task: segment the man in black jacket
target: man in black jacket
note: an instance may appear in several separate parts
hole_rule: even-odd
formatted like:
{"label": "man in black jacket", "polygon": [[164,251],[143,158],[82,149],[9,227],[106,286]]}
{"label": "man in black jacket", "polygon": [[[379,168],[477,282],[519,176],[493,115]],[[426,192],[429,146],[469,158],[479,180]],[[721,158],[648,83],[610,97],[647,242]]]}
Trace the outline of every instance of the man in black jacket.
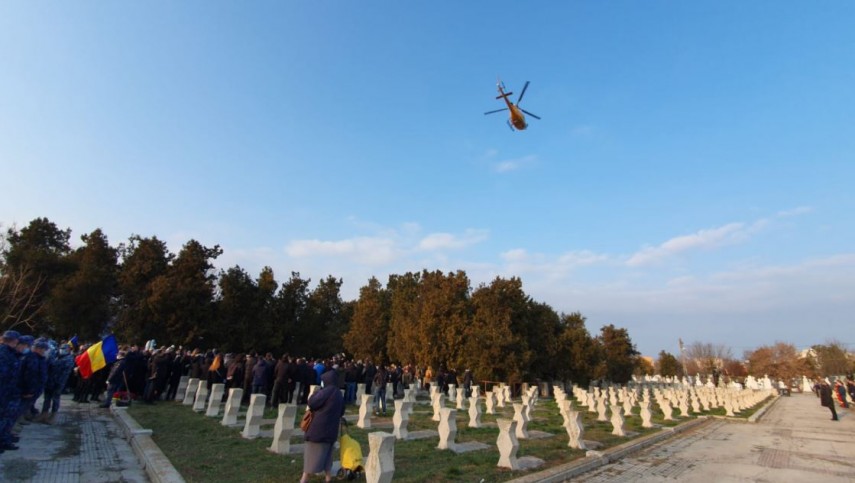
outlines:
{"label": "man in black jacket", "polygon": [[829,408],[831,412],[832,416],[831,420],[837,421],[838,419],[832,395],[832,390],[830,384],[824,380],[820,380],[818,384],[819,384],[819,393],[821,405]]}

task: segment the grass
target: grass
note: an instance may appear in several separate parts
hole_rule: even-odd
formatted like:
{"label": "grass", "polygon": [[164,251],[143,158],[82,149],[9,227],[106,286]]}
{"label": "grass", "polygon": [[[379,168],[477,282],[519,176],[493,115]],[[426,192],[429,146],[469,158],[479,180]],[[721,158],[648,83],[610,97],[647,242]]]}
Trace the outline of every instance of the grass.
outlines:
{"label": "grass", "polygon": [[[227,428],[220,425],[220,418],[209,418],[179,403],[164,402],[154,405],[134,404],[129,412],[143,427],[152,429],[154,440],[188,482],[264,482],[297,481],[302,473],[302,455],[281,456],[266,451],[271,441],[268,437],[249,441],[240,437],[240,428]],[[505,481],[526,474],[495,467],[500,455],[496,447],[497,430],[494,423],[497,417],[513,419],[513,407],[497,408],[497,415],[482,414],[482,421],[487,427],[475,429],[468,427],[468,411],[457,411],[457,443],[478,441],[489,445],[489,449],[460,454],[437,450],[438,438],[395,442],[395,481],[406,482],[432,481],[437,482]],[[528,428],[553,434],[550,438],[520,440],[518,456],[535,456],[545,461],[543,468],[563,464],[584,456],[584,451],[570,449],[567,445],[567,437],[557,405],[550,399],[540,399],[533,411]],[[596,415],[574,404],[582,415],[584,431],[583,440],[600,442],[605,449],[627,442],[632,438],[613,436],[610,422],[596,422]],[[437,423],[431,420],[432,410],[428,404],[416,404],[408,425],[408,431],[436,430]],[[386,418],[372,418],[375,427],[366,431],[350,425],[349,434],[361,444],[364,457],[368,455],[367,433],[377,431],[391,432],[391,416]],[[625,429],[637,437],[657,432],[659,428],[642,428],[638,407],[626,418]],[[675,426],[688,419],[675,416],[675,421],[663,421],[657,405],[652,403],[653,423],[659,426]],[[738,417],[747,419],[761,404],[744,411]],[[702,415],[724,415],[724,409],[715,409]],[[266,410],[266,418],[275,419],[276,410]],[[299,423],[304,406],[299,406],[296,419]],[[348,406],[347,414],[356,414],[356,407]],[[291,444],[302,443],[301,438],[294,437]]]}

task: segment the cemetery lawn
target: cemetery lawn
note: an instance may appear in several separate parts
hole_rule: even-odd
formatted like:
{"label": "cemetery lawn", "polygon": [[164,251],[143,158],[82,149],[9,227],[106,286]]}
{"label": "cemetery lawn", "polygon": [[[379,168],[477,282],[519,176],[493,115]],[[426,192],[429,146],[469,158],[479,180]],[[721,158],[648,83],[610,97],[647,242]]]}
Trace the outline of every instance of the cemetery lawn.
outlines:
{"label": "cemetery lawn", "polygon": [[[302,454],[278,455],[269,452],[270,438],[247,440],[240,436],[240,429],[220,426],[220,418],[209,418],[179,403],[161,402],[155,405],[133,404],[128,411],[143,428],[153,429],[153,439],[188,482],[265,482],[298,481],[302,472]],[[457,410],[457,444],[475,441],[487,444],[490,448],[459,454],[446,450],[437,450],[438,437],[395,442],[395,481],[403,482],[440,481],[504,481],[528,474],[530,471],[512,471],[495,467],[498,460],[496,417],[513,419],[513,408],[496,408],[497,415],[482,414],[482,428],[468,428],[468,411]],[[552,434],[547,438],[520,440],[517,457],[533,456],[544,460],[544,464],[534,472],[584,457],[584,451],[567,448],[568,438],[557,406],[553,399],[540,399],[532,412],[532,420],[528,426],[529,432],[538,431]],[[630,437],[613,436],[611,423],[595,421],[597,414],[578,406],[574,399],[574,406],[583,416],[584,440],[598,442],[605,449],[660,430],[660,428],[642,428],[638,406],[626,419],[625,428]],[[364,458],[368,455],[367,433],[377,431],[392,432],[391,411],[394,407],[391,403],[389,417],[372,419],[372,429],[362,430],[351,424],[347,432],[361,444]],[[408,431],[437,430],[437,423],[431,420],[432,408],[421,400],[415,405],[408,424]],[[655,402],[652,406],[654,424],[660,426],[675,426],[689,419],[676,417],[674,421],[663,421]],[[264,418],[275,419],[276,410],[267,410]],[[305,406],[298,406],[296,421],[300,421]],[[355,415],[359,411],[353,406],[348,406],[347,415]],[[745,418],[763,403],[739,415]],[[302,437],[293,437],[292,445],[302,443]],[[713,415],[724,409],[702,414]],[[320,476],[312,481],[324,481]]]}

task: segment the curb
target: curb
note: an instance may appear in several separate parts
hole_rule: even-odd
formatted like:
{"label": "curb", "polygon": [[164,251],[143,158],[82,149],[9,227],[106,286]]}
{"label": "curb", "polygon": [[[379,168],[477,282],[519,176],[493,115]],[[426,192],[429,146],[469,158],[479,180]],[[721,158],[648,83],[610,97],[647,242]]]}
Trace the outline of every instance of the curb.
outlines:
{"label": "curb", "polygon": [[708,417],[732,423],[747,424],[756,424],[781,397],[776,395],[771,400],[766,402],[763,406],[756,411],[748,418],[716,415],[706,416]]}
{"label": "curb", "polygon": [[781,397],[780,395],[774,395],[772,400],[767,403],[748,418],[748,423],[757,423],[760,419]]}
{"label": "curb", "polygon": [[674,427],[666,427],[658,432],[617,446],[598,453],[597,456],[581,458],[576,461],[511,480],[512,483],[561,482],[621,459],[628,455],[676,435],[697,428],[710,422],[709,417],[701,416],[696,419],[684,423]]}
{"label": "curb", "polygon": [[142,428],[128,413],[126,407],[111,406],[111,412],[119,424],[150,480],[154,483],[184,483],[185,481],[169,460],[152,439],[153,430]]}

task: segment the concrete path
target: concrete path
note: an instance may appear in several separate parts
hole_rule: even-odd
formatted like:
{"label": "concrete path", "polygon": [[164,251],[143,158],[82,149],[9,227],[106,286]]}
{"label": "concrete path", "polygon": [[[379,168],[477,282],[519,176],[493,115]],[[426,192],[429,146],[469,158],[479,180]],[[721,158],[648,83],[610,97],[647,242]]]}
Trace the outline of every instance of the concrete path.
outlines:
{"label": "concrete path", "polygon": [[572,481],[601,482],[662,482],[669,481],[692,482],[730,481],[751,482],[855,482],[855,412],[838,408],[839,422],[830,421],[830,410],[819,405],[819,400],[812,394],[781,397],[758,424],[731,422],[716,420],[682,436],[664,441],[632,456],[580,476]]}
{"label": "concrete path", "polygon": [[141,483],[149,481],[145,473],[108,410],[98,408],[97,404],[78,404],[71,401],[71,396],[64,396],[55,423],[51,425],[32,423],[24,426],[18,451],[7,451],[0,455],[0,482],[60,482],[64,483],[113,482]]}

